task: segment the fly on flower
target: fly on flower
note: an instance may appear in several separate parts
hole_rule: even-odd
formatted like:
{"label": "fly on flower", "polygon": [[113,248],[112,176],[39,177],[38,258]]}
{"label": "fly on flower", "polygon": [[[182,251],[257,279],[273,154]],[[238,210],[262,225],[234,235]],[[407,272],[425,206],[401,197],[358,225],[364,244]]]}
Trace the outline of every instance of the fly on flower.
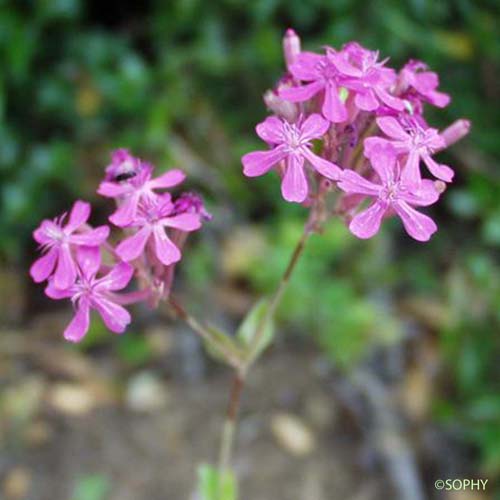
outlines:
{"label": "fly on flower", "polygon": [[[107,198],[114,198],[118,208],[110,218],[120,232],[126,230],[115,248],[107,240],[111,229],[105,225],[94,229],[87,224],[91,209],[89,202],[76,201],[65,224],[66,214],[53,220],[46,220],[34,231],[34,238],[40,245],[43,255],[31,266],[30,273],[35,282],[47,281],[46,294],[53,299],[70,299],[75,310],[75,316],[64,332],[65,339],[78,343],[85,335],[89,327],[90,313],[94,309],[100,316],[109,330],[116,333],[122,333],[131,321],[130,313],[122,306],[144,301],[155,308],[161,300],[166,300],[171,290],[175,265],[180,261],[187,234],[200,228],[203,221],[210,220],[211,216],[206,210],[200,196],[193,192],[182,193],[174,198],[166,190],[183,182],[185,175],[179,170],[171,170],[157,177],[153,177],[153,166],[132,155],[125,149],[113,151],[111,164],[106,167],[104,180],[97,191]],[[131,290],[123,291],[131,282],[135,283]]]}

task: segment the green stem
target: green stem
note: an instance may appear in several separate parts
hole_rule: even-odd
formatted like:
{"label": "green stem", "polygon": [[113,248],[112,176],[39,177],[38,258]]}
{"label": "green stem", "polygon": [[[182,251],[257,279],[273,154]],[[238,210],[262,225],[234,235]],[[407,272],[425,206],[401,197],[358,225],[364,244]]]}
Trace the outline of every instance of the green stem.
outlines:
{"label": "green stem", "polygon": [[218,465],[219,471],[222,474],[228,469],[230,465],[238,412],[240,405],[242,392],[244,385],[244,377],[236,371],[233,378],[231,391],[224,423],[220,442],[219,461]]}
{"label": "green stem", "polygon": [[[313,231],[313,226],[310,219],[304,228],[303,234],[297,243],[284,273],[274,294],[271,299],[270,304],[265,315],[261,320],[258,325],[249,350],[249,354],[245,363],[242,368],[242,372],[245,374],[256,359],[261,339],[265,332],[266,326],[273,318],[276,311],[288,286],[292,274],[305,248],[306,243]],[[312,209],[312,214],[315,212]]]}

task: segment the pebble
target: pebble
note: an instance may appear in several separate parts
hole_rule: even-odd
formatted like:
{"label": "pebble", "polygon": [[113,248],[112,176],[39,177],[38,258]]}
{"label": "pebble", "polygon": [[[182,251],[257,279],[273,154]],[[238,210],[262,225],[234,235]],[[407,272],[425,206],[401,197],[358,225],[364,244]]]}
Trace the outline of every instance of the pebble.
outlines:
{"label": "pebble", "polygon": [[288,413],[275,413],[271,419],[271,430],[276,440],[280,446],[294,456],[301,457],[311,454],[316,449],[316,439],[314,433],[310,428],[303,420],[296,416]]}

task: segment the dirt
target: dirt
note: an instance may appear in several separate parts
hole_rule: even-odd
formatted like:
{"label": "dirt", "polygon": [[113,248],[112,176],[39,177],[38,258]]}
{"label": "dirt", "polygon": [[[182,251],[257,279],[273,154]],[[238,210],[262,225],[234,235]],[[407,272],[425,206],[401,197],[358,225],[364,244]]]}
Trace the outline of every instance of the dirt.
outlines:
{"label": "dirt", "polygon": [[[97,474],[107,477],[111,485],[106,500],[162,500],[195,499],[195,481],[199,463],[214,463],[217,453],[218,441],[231,375],[228,369],[211,367],[194,377],[173,377],[167,362],[152,369],[168,393],[166,406],[143,413],[130,409],[122,395],[84,411],[82,415],[59,412],[45,403],[33,416],[39,431],[47,427],[50,431],[46,437],[29,443],[17,426],[4,443],[0,471],[4,480],[12,470],[28,471],[29,478],[25,493],[18,497],[27,500],[71,500],[77,482],[88,475]],[[374,458],[356,425],[352,425],[335,397],[334,378],[319,354],[298,346],[288,351],[282,347],[274,349],[253,372],[245,389],[240,416],[239,430],[234,453],[234,467],[240,480],[241,500],[327,500],[346,499],[375,500],[390,497],[391,488],[380,463]],[[279,437],[273,430],[272,422],[276,415],[288,415],[312,437],[312,445],[307,449],[294,448],[294,433]],[[115,373],[105,356],[92,360],[98,371],[102,370],[112,377],[122,377],[123,373]],[[30,376],[39,376],[48,387],[54,382],[54,375],[47,376],[45,368],[30,366]]]}

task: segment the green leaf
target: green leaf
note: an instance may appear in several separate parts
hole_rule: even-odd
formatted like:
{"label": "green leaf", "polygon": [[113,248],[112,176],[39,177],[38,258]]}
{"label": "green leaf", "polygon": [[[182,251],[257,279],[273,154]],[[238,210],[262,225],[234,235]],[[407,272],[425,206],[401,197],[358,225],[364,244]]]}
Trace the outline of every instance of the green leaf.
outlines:
{"label": "green leaf", "polygon": [[228,354],[235,360],[242,360],[243,354],[240,347],[230,335],[211,325],[210,325],[205,328],[210,333],[210,338],[204,340],[205,348],[208,354],[216,360],[230,364],[232,364],[230,359],[228,359]]}
{"label": "green leaf", "polygon": [[[236,333],[237,338],[243,347],[247,357],[252,357],[251,361],[257,358],[271,343],[274,337],[274,326],[272,318],[267,318],[270,305],[268,299],[261,299],[256,303],[243,319]],[[262,333],[257,344],[254,348],[254,340],[259,328],[263,329]]]}
{"label": "green leaf", "polygon": [[237,500],[237,483],[234,474],[228,470],[221,473],[215,468],[207,464],[202,464],[198,470],[198,489],[201,500]]}
{"label": "green leaf", "polygon": [[106,476],[98,474],[89,475],[79,478],[76,485],[72,496],[72,500],[105,500],[106,497],[110,489],[110,481]]}

